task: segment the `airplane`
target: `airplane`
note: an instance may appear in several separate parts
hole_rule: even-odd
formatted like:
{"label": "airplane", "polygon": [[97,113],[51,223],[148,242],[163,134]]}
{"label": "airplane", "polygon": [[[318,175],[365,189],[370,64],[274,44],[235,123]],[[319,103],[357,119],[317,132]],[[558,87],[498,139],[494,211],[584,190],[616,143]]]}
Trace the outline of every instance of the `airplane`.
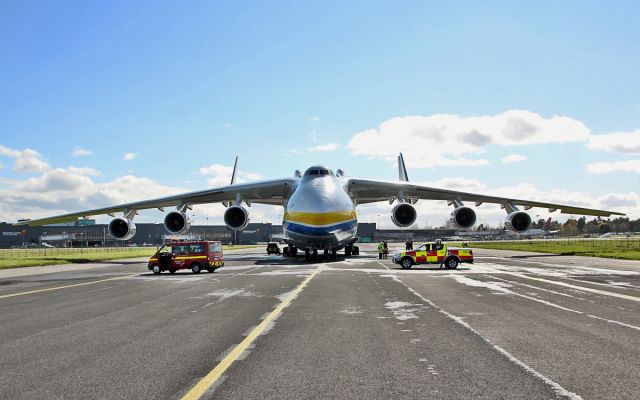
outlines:
{"label": "airplane", "polygon": [[447,201],[454,208],[450,216],[451,223],[460,229],[469,229],[475,225],[477,213],[463,202],[473,202],[476,207],[484,203],[500,204],[507,214],[504,225],[509,231],[521,233],[529,230],[532,218],[518,206],[527,210],[533,207],[547,208],[551,212],[558,210],[562,213],[600,216],[625,215],[617,212],[576,207],[572,206],[463,192],[410,184],[403,157],[401,152],[398,156],[399,181],[394,182],[347,177],[342,169],[334,171],[321,165],[310,166],[303,174],[297,169],[293,177],[240,184],[235,183],[238,160],[236,156],[230,185],[198,191],[43,218],[21,221],[13,225],[37,226],[74,221],[80,218],[104,214],[114,217],[108,225],[109,234],[116,239],[129,240],[135,235],[136,227],[133,221],[139,210],[156,208],[164,212],[167,207],[176,207],[167,213],[164,219],[165,229],[171,234],[185,234],[192,224],[186,212],[194,205],[221,202],[226,208],[223,218],[227,227],[233,230],[243,230],[250,222],[249,209],[253,203],[283,206],[283,219],[284,240],[289,245],[289,255],[296,256],[299,249],[305,252],[305,260],[317,257],[319,251],[324,251],[325,257],[335,259],[337,251],[344,249],[345,256],[357,255],[360,251],[356,245],[357,218],[356,209],[358,205],[375,202],[388,201],[391,207],[391,220],[398,227],[409,227],[416,221],[417,211],[414,206],[419,199]]}
{"label": "airplane", "polygon": [[549,230],[551,223],[552,218],[550,216],[544,224],[542,229],[536,229],[538,228],[531,229],[527,229],[529,230],[520,233],[516,232],[514,234],[525,237],[530,237],[545,236],[553,234],[560,232],[560,230],[556,230],[552,231]]}

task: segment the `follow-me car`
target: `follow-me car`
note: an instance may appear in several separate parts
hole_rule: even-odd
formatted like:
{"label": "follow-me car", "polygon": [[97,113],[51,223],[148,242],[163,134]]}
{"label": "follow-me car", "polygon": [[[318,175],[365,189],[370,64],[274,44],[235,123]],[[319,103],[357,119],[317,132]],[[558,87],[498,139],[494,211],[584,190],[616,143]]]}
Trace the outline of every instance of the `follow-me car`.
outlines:
{"label": "follow-me car", "polygon": [[[185,234],[191,226],[187,211],[192,205],[221,202],[227,208],[224,214],[224,222],[232,230],[243,230],[249,222],[248,208],[254,203],[284,206],[283,228],[285,240],[289,246],[289,254],[296,255],[298,249],[304,250],[307,259],[321,250],[335,258],[337,250],[345,249],[347,257],[357,251],[356,242],[357,219],[356,205],[374,202],[387,201],[392,205],[391,218],[397,227],[408,227],[416,221],[417,213],[414,205],[419,199],[447,201],[454,208],[450,216],[451,223],[462,230],[475,226],[476,212],[463,202],[473,202],[476,207],[484,203],[500,204],[506,211],[505,227],[514,232],[526,232],[531,224],[531,217],[519,208],[529,209],[533,207],[547,208],[551,212],[558,210],[562,213],[599,216],[624,215],[616,212],[592,209],[542,202],[499,197],[428,187],[409,183],[403,158],[401,153],[398,157],[399,181],[395,182],[361,179],[347,177],[342,170],[333,171],[323,166],[312,166],[302,174],[296,170],[293,177],[281,179],[242,184],[235,184],[237,157],[235,163],[230,185],[199,191],[38,219],[22,221],[16,224],[34,226],[74,221],[79,218],[102,214],[107,214],[114,217],[109,226],[109,234],[117,239],[127,240],[134,236],[137,229],[133,220],[138,210],[156,208],[164,211],[166,207],[176,207],[167,213],[163,223],[170,234]],[[119,218],[114,213],[124,213]]]}

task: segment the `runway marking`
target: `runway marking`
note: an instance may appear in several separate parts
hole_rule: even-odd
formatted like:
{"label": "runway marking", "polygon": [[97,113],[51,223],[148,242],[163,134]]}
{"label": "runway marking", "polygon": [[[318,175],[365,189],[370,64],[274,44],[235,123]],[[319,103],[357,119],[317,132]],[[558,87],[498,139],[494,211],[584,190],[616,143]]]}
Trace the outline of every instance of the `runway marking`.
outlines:
{"label": "runway marking", "polygon": [[389,268],[384,264],[382,262],[378,261],[378,265],[379,264],[385,268],[386,270],[390,270],[390,268]]}
{"label": "runway marking", "polygon": [[[565,311],[586,316],[594,319],[640,331],[640,327],[628,324],[618,321],[604,318],[589,314],[585,312],[564,307],[554,303],[544,300],[514,292],[508,289],[495,285],[495,283],[481,281],[477,281],[463,276],[454,276],[453,278],[460,283],[475,287],[484,287],[494,291],[498,291],[503,293],[520,297],[536,302],[552,307]],[[540,289],[533,286],[531,287],[535,289]],[[510,281],[503,280],[503,281],[510,282]]]}
{"label": "runway marking", "polygon": [[434,303],[410,287],[395,275],[392,279],[393,279],[401,284],[416,296],[455,322],[461,325],[475,334],[514,364],[520,367],[532,375],[541,380],[546,384],[558,395],[573,400],[582,400],[581,396],[564,388],[554,381],[538,372],[538,371],[521,361],[501,347],[497,345],[487,338],[482,335],[459,317],[456,316],[440,308]]}
{"label": "runway marking", "polygon": [[4,295],[0,295],[0,299],[8,298],[26,295],[51,291],[59,290],[68,288],[77,287],[98,283],[123,279],[139,275],[140,274],[131,274],[129,275],[121,276],[117,277],[104,279],[93,281],[80,283],[50,288],[42,289]]}
{"label": "runway marking", "polygon": [[276,307],[254,330],[239,344],[218,364],[188,392],[180,400],[194,400],[198,399],[221,378],[222,374],[236,361],[240,359],[243,354],[252,344],[271,324],[283,311],[300,293],[321,270],[318,268],[294,289],[287,298]]}
{"label": "runway marking", "polygon": [[538,281],[555,285],[570,288],[575,289],[586,292],[589,292],[622,299],[640,302],[640,298],[632,296],[611,292],[570,284],[562,282],[533,277],[521,274],[508,272],[503,272],[504,274],[518,277],[526,279]]}

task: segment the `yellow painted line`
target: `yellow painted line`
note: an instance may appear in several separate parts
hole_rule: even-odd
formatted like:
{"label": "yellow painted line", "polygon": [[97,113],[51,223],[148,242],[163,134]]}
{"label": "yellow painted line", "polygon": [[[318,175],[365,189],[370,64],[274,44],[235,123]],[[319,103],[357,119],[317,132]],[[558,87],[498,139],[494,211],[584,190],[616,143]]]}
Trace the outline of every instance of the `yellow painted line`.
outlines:
{"label": "yellow painted line", "polygon": [[128,275],[122,276],[117,277],[104,279],[93,281],[80,283],[50,288],[34,290],[30,291],[23,292],[4,295],[0,295],[0,299],[8,298],[26,295],[51,291],[59,290],[68,288],[77,287],[94,284],[97,283],[110,281],[122,279],[133,276],[137,276],[139,274],[132,274]]}
{"label": "yellow painted line", "polygon": [[218,364],[187,393],[183,396],[181,400],[197,400],[213,385],[219,380],[222,375],[262,333],[268,326],[299,294],[320,271],[317,269],[309,276],[281,303],[239,344]]}

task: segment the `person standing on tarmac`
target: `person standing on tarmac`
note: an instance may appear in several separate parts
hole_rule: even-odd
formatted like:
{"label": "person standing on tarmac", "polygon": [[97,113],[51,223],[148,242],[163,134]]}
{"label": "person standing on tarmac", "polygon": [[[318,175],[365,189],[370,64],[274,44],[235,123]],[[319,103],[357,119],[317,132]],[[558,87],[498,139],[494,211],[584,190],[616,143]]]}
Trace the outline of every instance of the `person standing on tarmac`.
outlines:
{"label": "person standing on tarmac", "polygon": [[378,243],[378,247],[379,259],[382,259],[384,247],[384,245],[383,241],[381,241]]}
{"label": "person standing on tarmac", "polygon": [[386,241],[384,241],[383,244],[383,259],[387,259],[388,253],[388,245]]}

